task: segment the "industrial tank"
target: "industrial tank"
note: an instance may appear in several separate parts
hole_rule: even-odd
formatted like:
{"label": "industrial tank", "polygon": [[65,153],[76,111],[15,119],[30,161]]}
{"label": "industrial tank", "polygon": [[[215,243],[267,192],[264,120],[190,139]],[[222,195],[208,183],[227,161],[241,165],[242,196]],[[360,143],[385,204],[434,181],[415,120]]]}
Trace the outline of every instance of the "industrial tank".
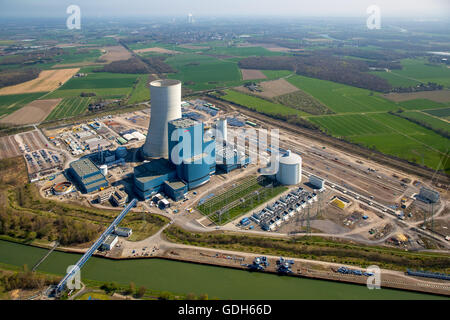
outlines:
{"label": "industrial tank", "polygon": [[151,117],[148,132],[145,143],[142,148],[142,153],[145,159],[154,158],[168,158],[168,122],[182,117],[181,108],[181,82],[177,80],[165,79],[167,80],[158,80],[150,82],[151,104]]}
{"label": "industrial tank", "polygon": [[115,152],[116,156],[117,159],[121,159],[126,157],[127,155],[127,148],[125,147],[118,147]]}
{"label": "industrial tank", "polygon": [[286,154],[279,158],[279,168],[276,177],[277,181],[284,185],[294,185],[300,183],[301,181],[302,170],[301,169],[302,163],[302,159],[299,155],[291,153],[289,149]]}
{"label": "industrial tank", "polygon": [[101,165],[100,168],[101,173],[106,177],[108,172],[108,168],[107,165]]}

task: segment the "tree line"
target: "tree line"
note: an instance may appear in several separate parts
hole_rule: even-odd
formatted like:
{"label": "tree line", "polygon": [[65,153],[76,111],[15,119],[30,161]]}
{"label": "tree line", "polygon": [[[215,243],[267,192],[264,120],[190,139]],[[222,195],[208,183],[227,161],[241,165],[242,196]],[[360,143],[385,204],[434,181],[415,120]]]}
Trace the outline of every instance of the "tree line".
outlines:
{"label": "tree line", "polygon": [[7,69],[0,71],[0,88],[14,85],[18,84],[35,79],[39,76],[40,70],[36,68],[27,68],[23,69]]}

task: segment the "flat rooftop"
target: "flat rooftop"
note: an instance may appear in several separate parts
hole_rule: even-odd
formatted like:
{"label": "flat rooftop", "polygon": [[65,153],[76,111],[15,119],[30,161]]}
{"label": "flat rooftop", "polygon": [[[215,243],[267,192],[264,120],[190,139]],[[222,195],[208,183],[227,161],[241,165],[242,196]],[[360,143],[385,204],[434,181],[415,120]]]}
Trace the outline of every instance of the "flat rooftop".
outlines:
{"label": "flat rooftop", "polygon": [[73,162],[70,165],[71,167],[79,177],[81,177],[98,172],[100,172],[99,168],[89,159],[88,158],[84,158]]}
{"label": "flat rooftop", "polygon": [[181,181],[165,181],[165,182],[168,186],[174,190],[177,190],[185,187],[187,185]]}
{"label": "flat rooftop", "polygon": [[179,118],[168,122],[177,128],[186,128],[201,124],[201,123],[196,121],[189,118]]}
{"label": "flat rooftop", "polygon": [[134,168],[134,174],[136,179],[143,183],[147,182],[161,176],[165,175],[174,171],[175,170],[170,164],[168,160],[162,158],[160,159],[154,159],[148,162],[138,166]]}

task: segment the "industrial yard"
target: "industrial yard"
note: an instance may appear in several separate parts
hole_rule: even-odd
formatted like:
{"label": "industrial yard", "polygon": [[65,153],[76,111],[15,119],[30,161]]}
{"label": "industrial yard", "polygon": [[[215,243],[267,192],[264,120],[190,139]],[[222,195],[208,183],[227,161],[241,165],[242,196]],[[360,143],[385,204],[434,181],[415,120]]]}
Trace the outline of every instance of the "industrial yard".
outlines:
{"label": "industrial yard", "polygon": [[[427,182],[349,155],[315,143],[305,138],[297,139],[289,132],[282,129],[280,133],[280,155],[301,155],[299,176],[292,181],[279,183],[280,177],[273,182],[253,185],[244,183],[245,177],[254,175],[268,163],[271,151],[257,161],[241,167],[219,167],[209,178],[209,182],[191,191],[184,191],[183,197],[173,198],[168,193],[153,191],[151,197],[139,202],[138,207],[148,212],[162,213],[183,224],[204,226],[205,230],[217,228],[242,232],[275,233],[286,236],[300,234],[327,234],[369,243],[381,243],[392,246],[404,246],[411,249],[425,248],[430,243],[444,247],[435,237],[449,237],[448,229],[439,227],[439,235],[425,229],[422,223],[430,224],[433,219],[442,219],[448,212],[446,201],[447,193],[440,190],[440,199],[433,205],[424,202],[417,198],[421,189]],[[139,151],[146,140],[151,115],[148,109],[140,111],[98,118],[78,124],[32,131],[2,138],[1,158],[13,157],[22,153],[27,162],[30,180],[37,181],[46,196],[64,201],[83,199],[92,206],[105,207],[123,206],[127,200],[137,197],[142,199],[134,188],[133,178],[136,169],[142,162]],[[236,134],[239,130],[269,128],[257,119],[242,114],[219,102],[211,103],[211,98],[182,101],[181,108],[183,119],[202,122],[206,130],[224,124],[217,120],[225,119],[229,134]],[[95,182],[94,187],[87,192],[67,171],[71,163],[79,158],[88,159],[98,168],[95,174],[104,176],[104,182]],[[413,231],[416,226],[431,232],[419,236]],[[117,190],[121,194],[120,201],[110,201]],[[52,184],[57,189],[65,186],[64,192],[50,192]],[[217,149],[217,154],[228,154]],[[241,190],[235,196],[232,190]],[[423,236],[430,241],[420,241]],[[284,189],[280,189],[282,185],[289,185]],[[290,171],[286,176],[293,177]]]}
{"label": "industrial yard", "polygon": [[[410,250],[448,249],[449,227],[441,222],[448,219],[448,192],[430,182],[336,150],[331,146],[324,146],[308,138],[297,136],[285,129],[279,131],[280,140],[278,150],[269,144],[263,152],[249,149],[249,143],[258,143],[263,129],[274,129],[256,117],[241,113],[234,106],[206,97],[179,102],[179,113],[167,121],[167,129],[151,123],[153,108],[115,115],[107,115],[75,124],[39,129],[2,138],[2,159],[23,154],[27,164],[29,180],[37,185],[43,198],[70,203],[77,202],[97,209],[111,209],[125,206],[134,199],[137,210],[150,214],[163,215],[177,225],[195,232],[222,232],[277,237],[282,239],[318,235],[369,245],[379,245]],[[218,260],[210,258],[199,250],[159,250],[168,246],[161,230],[147,239],[131,241],[131,228],[126,235],[109,235],[103,243],[99,255],[114,258],[166,256],[172,259],[181,259],[216,264]],[[178,129],[191,132],[194,141],[194,154],[176,164],[171,151],[174,146],[169,140],[166,150],[161,139],[167,139]],[[270,259],[267,266],[242,258],[231,259],[238,268],[297,274],[307,269],[293,267],[294,263]],[[321,278],[343,278],[337,267],[322,274],[309,270],[310,276]],[[274,155],[279,161],[279,170],[270,174],[266,169]],[[214,166],[208,162],[207,149],[215,144]],[[145,144],[151,144],[150,150],[159,154],[145,155]],[[235,146],[229,143],[236,137],[246,143]],[[208,133],[211,128],[220,133],[216,138]],[[349,281],[359,281],[360,275],[355,275]]]}

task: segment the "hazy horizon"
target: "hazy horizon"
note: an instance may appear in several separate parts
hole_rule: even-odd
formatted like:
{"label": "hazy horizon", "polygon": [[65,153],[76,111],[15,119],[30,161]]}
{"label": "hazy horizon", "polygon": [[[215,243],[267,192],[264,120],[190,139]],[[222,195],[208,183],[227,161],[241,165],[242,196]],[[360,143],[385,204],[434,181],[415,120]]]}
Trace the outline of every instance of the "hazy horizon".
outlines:
{"label": "hazy horizon", "polygon": [[132,0],[128,2],[117,0],[99,0],[95,1],[81,0],[0,0],[0,18],[63,18],[67,16],[66,9],[69,5],[74,4],[80,6],[83,17],[122,17],[179,16],[187,16],[190,12],[196,17],[210,16],[215,17],[240,17],[244,16],[261,17],[265,16],[276,17],[311,17],[315,18],[324,17],[367,17],[366,9],[371,5],[376,5],[380,7],[382,17],[409,18],[413,19],[448,18],[450,11],[450,1],[444,0],[415,1],[401,0],[343,0],[338,2],[331,0],[316,0],[312,2],[308,0],[279,0],[275,2],[267,0],[230,0],[226,1],[208,0],[168,0],[163,2],[152,0]]}

